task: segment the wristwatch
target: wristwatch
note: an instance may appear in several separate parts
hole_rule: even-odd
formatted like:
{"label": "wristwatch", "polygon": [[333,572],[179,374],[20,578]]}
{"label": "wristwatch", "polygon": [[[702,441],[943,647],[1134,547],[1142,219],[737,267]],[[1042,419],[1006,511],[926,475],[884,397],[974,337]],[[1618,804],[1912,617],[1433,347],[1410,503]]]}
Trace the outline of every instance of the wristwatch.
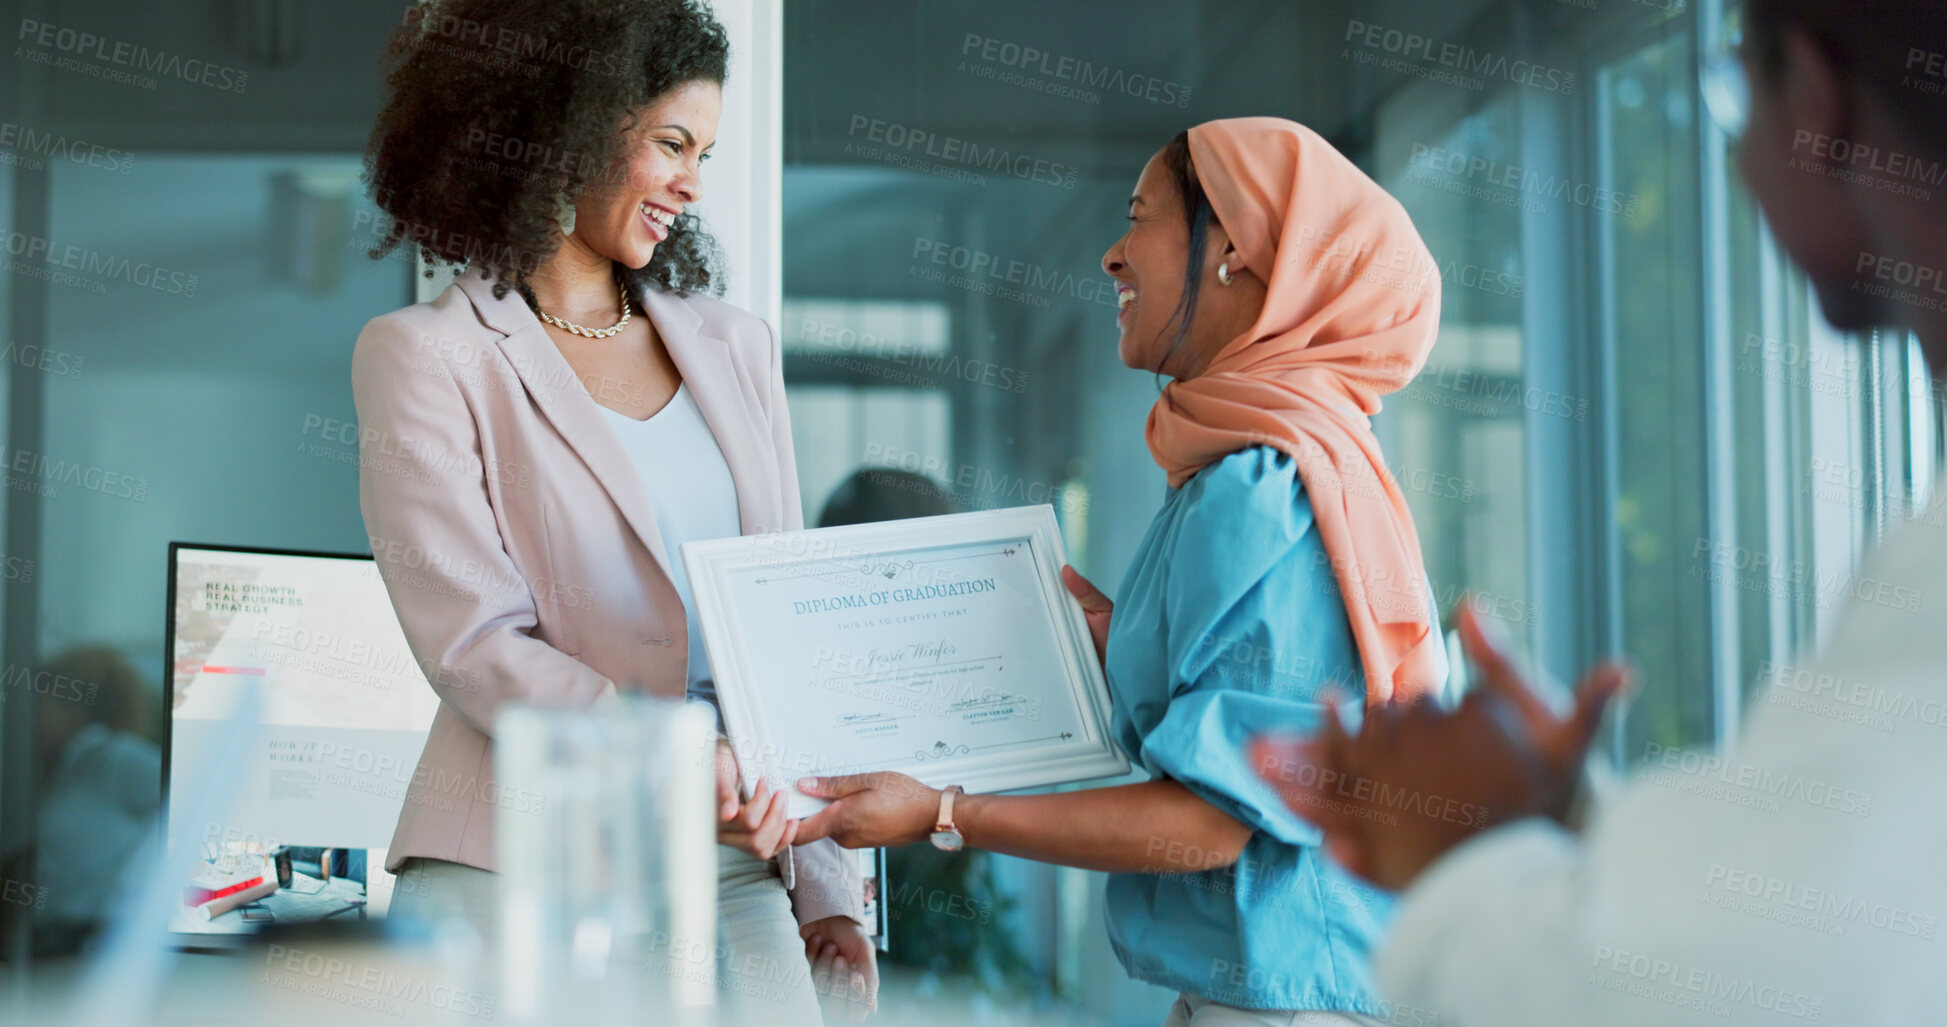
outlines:
{"label": "wristwatch", "polygon": [[948,787],[942,791],[940,809],[937,822],[930,838],[933,845],[942,851],[951,852],[959,851],[964,846],[964,837],[953,821],[953,806],[956,795],[962,794],[964,790],[959,784]]}

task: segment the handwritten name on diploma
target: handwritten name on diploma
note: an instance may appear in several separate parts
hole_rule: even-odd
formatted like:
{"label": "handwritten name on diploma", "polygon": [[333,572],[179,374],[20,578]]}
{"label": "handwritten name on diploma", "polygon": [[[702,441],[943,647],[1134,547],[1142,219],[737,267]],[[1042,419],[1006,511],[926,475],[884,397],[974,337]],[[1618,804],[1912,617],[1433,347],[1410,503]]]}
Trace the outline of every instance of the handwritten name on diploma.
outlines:
{"label": "handwritten name on diploma", "polygon": [[872,648],[861,656],[821,647],[818,662],[838,666],[840,670],[862,675],[910,664],[914,661],[925,660],[935,664],[959,652],[959,648],[946,639],[935,642],[917,642],[893,649]]}
{"label": "handwritten name on diploma", "polygon": [[793,602],[793,613],[799,615],[862,608],[938,598],[947,598],[995,590],[994,578],[982,578],[948,584],[906,587],[863,593],[844,594]]}

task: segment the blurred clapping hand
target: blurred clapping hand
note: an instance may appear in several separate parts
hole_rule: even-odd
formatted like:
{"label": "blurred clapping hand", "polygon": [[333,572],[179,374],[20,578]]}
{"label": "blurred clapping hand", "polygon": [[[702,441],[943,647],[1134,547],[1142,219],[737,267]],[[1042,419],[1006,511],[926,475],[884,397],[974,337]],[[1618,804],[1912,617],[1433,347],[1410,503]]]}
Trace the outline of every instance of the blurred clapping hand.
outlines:
{"label": "blurred clapping hand", "polygon": [[1402,890],[1444,854],[1481,831],[1530,816],[1545,816],[1566,824],[1589,750],[1610,700],[1628,687],[1629,672],[1620,665],[1603,664],[1586,674],[1567,714],[1558,714],[1499,645],[1491,640],[1468,603],[1462,603],[1456,621],[1467,655],[1482,683],[1451,711],[1424,704],[1370,708],[1356,732],[1347,732],[1330,702],[1323,728],[1310,739],[1264,735],[1250,745],[1255,771],[1274,786],[1292,810],[1324,831],[1329,854],[1348,870],[1388,890]]}

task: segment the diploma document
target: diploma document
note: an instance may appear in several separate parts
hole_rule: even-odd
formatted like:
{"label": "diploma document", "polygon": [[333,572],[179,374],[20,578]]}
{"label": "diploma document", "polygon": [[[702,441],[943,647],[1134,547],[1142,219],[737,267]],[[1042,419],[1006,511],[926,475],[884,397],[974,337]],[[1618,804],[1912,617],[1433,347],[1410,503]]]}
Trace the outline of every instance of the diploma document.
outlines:
{"label": "diploma document", "polygon": [[907,773],[934,787],[958,783],[973,792],[1018,789],[1126,773],[1129,765],[1109,736],[1109,701],[1102,671],[1079,604],[1059,581],[1064,558],[1052,508],[1045,505],[687,543],[681,547],[724,719],[748,792],[760,778],[791,795],[791,816],[807,816],[825,804],[794,789],[796,778],[891,770]]}

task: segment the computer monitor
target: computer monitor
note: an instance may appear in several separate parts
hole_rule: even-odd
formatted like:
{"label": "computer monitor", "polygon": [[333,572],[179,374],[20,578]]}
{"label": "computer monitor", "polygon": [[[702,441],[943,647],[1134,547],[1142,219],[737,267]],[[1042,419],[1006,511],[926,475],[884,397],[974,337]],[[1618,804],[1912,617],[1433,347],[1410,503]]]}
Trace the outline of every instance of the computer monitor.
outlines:
{"label": "computer monitor", "polygon": [[[376,914],[390,894],[383,858],[439,701],[409,648],[371,555],[269,549],[174,542],[169,548],[166,648],[170,713],[164,751],[164,800],[171,849],[188,844],[201,852],[191,880],[183,882],[183,902],[171,915],[172,930],[190,934],[242,934],[260,924]],[[260,689],[263,720],[233,779],[222,823],[183,823],[173,811],[190,808],[171,789],[197,780],[198,760],[210,758],[240,693]]]}

